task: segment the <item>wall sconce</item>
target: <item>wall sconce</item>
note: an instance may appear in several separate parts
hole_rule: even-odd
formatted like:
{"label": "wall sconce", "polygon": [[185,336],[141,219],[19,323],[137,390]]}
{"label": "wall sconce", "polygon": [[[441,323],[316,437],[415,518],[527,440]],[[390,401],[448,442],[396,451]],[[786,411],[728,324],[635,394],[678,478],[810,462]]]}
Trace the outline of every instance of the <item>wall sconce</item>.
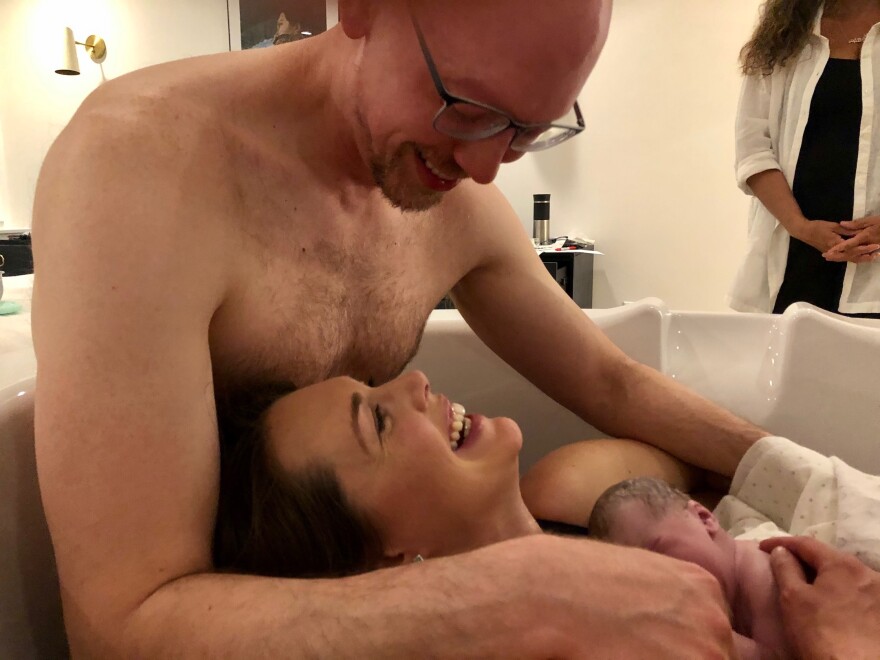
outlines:
{"label": "wall sconce", "polygon": [[94,35],[90,35],[84,43],[75,41],[73,32],[71,28],[65,28],[62,66],[55,70],[56,73],[62,75],[80,75],[79,63],[76,51],[76,45],[84,46],[85,49],[89,54],[93,62],[100,64],[106,59],[107,50],[106,45],[103,39]]}

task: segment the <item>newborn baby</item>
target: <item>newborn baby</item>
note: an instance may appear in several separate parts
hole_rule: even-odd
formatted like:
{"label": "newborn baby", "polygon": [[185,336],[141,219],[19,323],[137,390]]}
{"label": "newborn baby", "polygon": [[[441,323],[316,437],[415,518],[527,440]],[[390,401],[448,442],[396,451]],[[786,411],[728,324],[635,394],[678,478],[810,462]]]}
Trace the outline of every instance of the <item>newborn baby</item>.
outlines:
{"label": "newborn baby", "polygon": [[712,512],[662,480],[650,478],[639,478],[624,481],[606,490],[595,504],[588,525],[591,536],[618,544],[638,547],[694,563],[709,571],[719,582],[728,602],[739,652],[743,658],[782,658],[793,657],[785,638],[778,602],[778,594],[767,554],[759,550],[757,541],[735,541],[719,524]]}

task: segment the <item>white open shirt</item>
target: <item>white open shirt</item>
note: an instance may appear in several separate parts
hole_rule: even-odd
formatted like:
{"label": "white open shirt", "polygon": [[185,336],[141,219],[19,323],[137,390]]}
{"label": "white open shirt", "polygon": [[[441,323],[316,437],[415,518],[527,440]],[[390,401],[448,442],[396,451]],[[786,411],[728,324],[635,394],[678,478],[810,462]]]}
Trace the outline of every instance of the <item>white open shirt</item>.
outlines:
{"label": "white open shirt", "polygon": [[[742,86],[736,122],[736,176],[739,187],[749,195],[753,194],[745,181],[753,175],[771,169],[781,170],[789,184],[793,183],[804,131],[807,124],[813,92],[830,56],[829,40],[820,34],[821,11],[809,41],[796,60],[766,76],[759,74],[746,76]],[[772,312],[785,273],[790,235],[755,196],[750,209],[746,255],[727,298],[729,305],[739,311]],[[880,28],[880,22],[872,27],[863,44],[860,57],[862,88],[862,113],[854,191],[853,219],[880,214],[880,166],[877,161],[880,148],[880,112],[875,112],[876,95],[880,93],[880,45],[876,45]],[[846,313],[880,313],[880,261],[859,264],[847,263],[839,310]]]}

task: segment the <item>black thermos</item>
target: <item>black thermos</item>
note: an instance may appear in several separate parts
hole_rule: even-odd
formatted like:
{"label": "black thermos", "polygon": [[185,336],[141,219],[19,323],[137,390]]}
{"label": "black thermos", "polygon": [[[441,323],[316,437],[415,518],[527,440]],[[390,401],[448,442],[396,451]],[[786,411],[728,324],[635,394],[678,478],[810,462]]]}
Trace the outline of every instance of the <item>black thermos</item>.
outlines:
{"label": "black thermos", "polygon": [[550,238],[550,194],[534,194],[533,227],[533,237],[537,245],[547,245],[551,243]]}

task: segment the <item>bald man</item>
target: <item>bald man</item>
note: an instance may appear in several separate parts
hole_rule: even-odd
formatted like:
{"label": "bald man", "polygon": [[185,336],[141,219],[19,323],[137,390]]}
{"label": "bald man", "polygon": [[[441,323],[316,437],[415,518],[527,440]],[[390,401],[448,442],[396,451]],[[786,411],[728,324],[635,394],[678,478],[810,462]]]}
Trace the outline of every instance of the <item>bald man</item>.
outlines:
{"label": "bald man", "polygon": [[[449,290],[464,318],[491,348],[551,396],[609,434],[644,439],[714,471],[731,474],[742,451],[762,433],[618,351],[548,276],[509,205],[492,183],[501,164],[576,136],[583,126],[576,100],[605,40],[611,6],[601,0],[447,0],[340,0],[340,25],[315,38],[270,49],[203,57],[147,68],[104,85],[86,101],[51,149],[39,179],[34,218],[35,257],[34,337],[39,366],[36,411],[37,454],[42,493],[56,553],[71,649],[80,657],[264,656],[647,657],[724,657],[732,644],[718,584],[704,571],[658,555],[547,536],[514,540],[465,555],[333,581],[299,581],[212,574],[211,541],[219,480],[215,397],[278,378],[305,385],[342,373],[380,384],[401,371],[417,348],[427,317],[437,301]],[[700,450],[705,437],[713,438],[710,456]]]}

